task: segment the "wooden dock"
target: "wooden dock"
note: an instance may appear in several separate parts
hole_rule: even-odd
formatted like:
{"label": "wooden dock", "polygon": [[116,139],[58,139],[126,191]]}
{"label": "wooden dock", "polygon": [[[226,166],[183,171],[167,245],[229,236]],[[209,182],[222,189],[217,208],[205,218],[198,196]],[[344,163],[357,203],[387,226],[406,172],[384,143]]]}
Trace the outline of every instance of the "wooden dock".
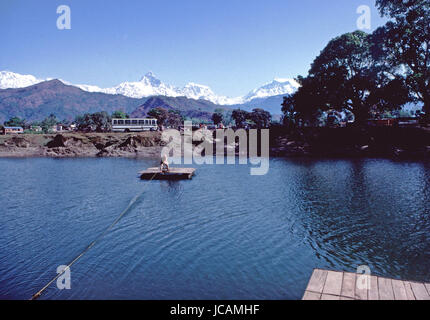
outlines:
{"label": "wooden dock", "polygon": [[430,300],[430,284],[415,282],[390,279],[371,275],[367,277],[368,282],[366,282],[366,276],[360,274],[344,272],[339,272],[317,269],[315,269],[312,275],[302,300]]}
{"label": "wooden dock", "polygon": [[146,180],[183,180],[192,179],[196,169],[192,168],[172,168],[167,172],[164,173],[160,171],[160,168],[149,168],[146,170],[139,172],[141,179]]}

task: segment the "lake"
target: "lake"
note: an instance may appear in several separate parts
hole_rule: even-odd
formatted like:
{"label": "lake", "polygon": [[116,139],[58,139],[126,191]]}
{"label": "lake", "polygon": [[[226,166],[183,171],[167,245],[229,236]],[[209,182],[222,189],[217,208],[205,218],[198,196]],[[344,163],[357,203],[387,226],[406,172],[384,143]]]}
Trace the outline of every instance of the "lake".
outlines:
{"label": "lake", "polygon": [[336,160],[288,159],[270,159],[270,172],[264,176],[251,176],[248,165],[199,165],[192,181],[142,181],[136,177],[139,170],[158,165],[158,161],[143,159],[0,159],[0,180],[2,184],[0,203],[0,299],[28,299],[54,277],[58,266],[69,263],[112,223],[137,195],[142,194],[115,227],[71,267],[71,290],[58,290],[54,281],[40,299],[301,299],[314,267],[353,272],[361,265],[369,265],[372,274],[407,280],[430,281],[430,164],[423,162],[398,162],[381,159]]}

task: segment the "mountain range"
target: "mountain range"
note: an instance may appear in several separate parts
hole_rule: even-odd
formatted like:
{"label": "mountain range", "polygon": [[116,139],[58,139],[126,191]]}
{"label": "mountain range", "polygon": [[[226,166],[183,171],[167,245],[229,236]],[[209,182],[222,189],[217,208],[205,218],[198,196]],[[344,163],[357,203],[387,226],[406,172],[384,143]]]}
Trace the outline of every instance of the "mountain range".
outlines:
{"label": "mountain range", "polygon": [[136,82],[124,82],[112,88],[102,88],[92,85],[72,84],[66,81],[57,79],[39,79],[31,75],[23,75],[7,71],[0,71],[0,120],[5,120],[12,116],[18,116],[31,120],[39,120],[53,112],[59,118],[73,119],[76,115],[87,112],[124,110],[126,112],[140,114],[150,106],[163,106],[167,108],[179,110],[189,117],[200,117],[207,118],[218,108],[230,109],[239,108],[246,110],[251,110],[257,107],[265,109],[273,114],[280,114],[283,96],[294,93],[300,85],[294,79],[276,79],[250,92],[244,96],[233,98],[217,95],[207,86],[191,83],[181,88],[167,84],[156,78],[152,72],[148,73]]}
{"label": "mountain range", "polygon": [[[66,81],[59,79],[63,84],[74,86],[88,92],[97,92],[109,94],[119,94],[133,98],[140,98],[159,95],[171,97],[175,97],[184,96],[188,98],[197,100],[202,99],[221,105],[234,105],[247,103],[257,98],[262,98],[295,93],[300,84],[293,79],[285,79],[277,78],[270,82],[260,87],[249,92],[247,95],[233,98],[215,94],[210,87],[204,85],[193,83],[189,83],[182,88],[176,87],[165,83],[160,80],[150,71],[137,82],[124,82],[114,87],[108,88],[101,88],[97,86],[91,85],[72,84]],[[39,79],[31,75],[23,75],[7,71],[0,71],[0,89],[17,88],[22,88],[52,79]]]}

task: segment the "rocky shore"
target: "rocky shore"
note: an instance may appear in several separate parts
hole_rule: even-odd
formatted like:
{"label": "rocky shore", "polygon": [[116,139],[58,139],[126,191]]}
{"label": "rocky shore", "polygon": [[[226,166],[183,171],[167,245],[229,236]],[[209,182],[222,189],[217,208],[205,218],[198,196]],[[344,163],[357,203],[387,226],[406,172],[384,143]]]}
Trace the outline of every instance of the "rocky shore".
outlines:
{"label": "rocky shore", "polygon": [[356,157],[376,157],[402,159],[430,159],[430,128],[406,127],[367,127],[363,128],[351,127],[349,128],[305,128],[291,132],[285,132],[282,130],[271,130],[271,155],[283,157],[343,157],[347,158]]}
{"label": "rocky shore", "polygon": [[[281,128],[270,130],[270,156],[277,157],[376,157],[426,159],[430,159],[430,129],[424,128],[406,128],[385,127],[381,128],[306,128],[289,132]],[[58,158],[77,157],[149,157],[158,158],[167,141],[163,141],[161,132],[145,132],[141,133],[66,133],[53,135],[49,134],[0,135],[0,157],[54,157]],[[235,145],[225,146],[225,150],[233,148],[238,155],[239,149],[237,142]],[[194,145],[201,143],[195,140]],[[180,145],[182,141],[175,141]],[[205,138],[199,137],[200,141]]]}
{"label": "rocky shore", "polygon": [[48,134],[32,134],[0,136],[0,157],[55,157],[59,158],[76,157],[159,157],[162,148],[164,144],[161,140],[161,134],[157,132],[147,132],[143,133],[68,133],[52,135]]}

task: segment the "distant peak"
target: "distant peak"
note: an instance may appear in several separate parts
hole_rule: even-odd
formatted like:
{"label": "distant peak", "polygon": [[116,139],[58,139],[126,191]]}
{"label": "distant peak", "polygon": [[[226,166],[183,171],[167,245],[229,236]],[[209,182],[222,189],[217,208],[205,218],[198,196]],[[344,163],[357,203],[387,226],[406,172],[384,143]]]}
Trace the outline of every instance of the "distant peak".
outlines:
{"label": "distant peak", "polygon": [[143,78],[156,78],[156,75],[151,71],[150,71],[146,73]]}
{"label": "distant peak", "polygon": [[38,84],[43,84],[51,86],[53,85],[56,86],[61,86],[68,85],[61,80],[57,79],[47,79],[47,80],[40,83]]}

